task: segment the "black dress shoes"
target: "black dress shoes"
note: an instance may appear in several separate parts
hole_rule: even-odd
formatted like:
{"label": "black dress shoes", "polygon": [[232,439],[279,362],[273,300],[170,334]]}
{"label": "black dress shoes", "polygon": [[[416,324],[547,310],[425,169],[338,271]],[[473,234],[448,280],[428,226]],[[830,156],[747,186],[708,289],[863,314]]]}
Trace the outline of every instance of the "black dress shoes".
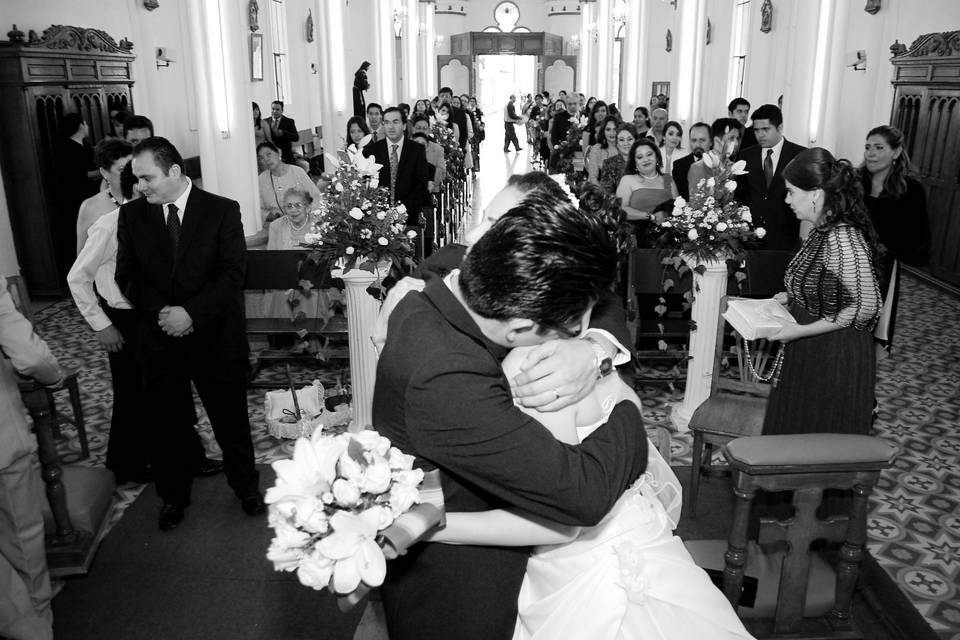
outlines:
{"label": "black dress shoes", "polygon": [[195,477],[208,477],[219,474],[224,471],[224,464],[222,461],[213,459],[205,458],[203,462],[198,467],[195,473]]}
{"label": "black dress shoes", "polygon": [[184,520],[184,507],[173,503],[164,503],[161,509],[158,520],[158,526],[161,531],[166,531],[174,529]]}
{"label": "black dress shoes", "polygon": [[241,498],[241,507],[246,514],[250,516],[256,516],[265,513],[266,507],[262,495],[258,492]]}

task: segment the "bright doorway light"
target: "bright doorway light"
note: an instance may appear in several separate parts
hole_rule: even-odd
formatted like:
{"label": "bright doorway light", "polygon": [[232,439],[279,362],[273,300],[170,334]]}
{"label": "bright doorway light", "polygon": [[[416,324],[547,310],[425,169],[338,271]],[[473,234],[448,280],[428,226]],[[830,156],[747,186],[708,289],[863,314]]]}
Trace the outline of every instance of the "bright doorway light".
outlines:
{"label": "bright doorway light", "polygon": [[516,94],[518,111],[522,96],[528,94],[536,94],[538,89],[536,80],[536,60],[535,56],[503,54],[499,55],[479,55],[477,62],[478,71],[477,96],[482,109],[486,112],[503,110],[511,94]]}

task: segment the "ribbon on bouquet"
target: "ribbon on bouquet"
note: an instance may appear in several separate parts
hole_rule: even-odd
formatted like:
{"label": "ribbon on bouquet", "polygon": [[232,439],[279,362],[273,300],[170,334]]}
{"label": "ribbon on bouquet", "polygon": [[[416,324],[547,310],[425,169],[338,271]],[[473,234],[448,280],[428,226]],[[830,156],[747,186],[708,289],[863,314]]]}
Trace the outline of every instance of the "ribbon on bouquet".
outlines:
{"label": "ribbon on bouquet", "polygon": [[[382,530],[376,538],[387,560],[392,560],[405,554],[415,544],[421,540],[436,527],[443,527],[445,523],[444,503],[439,469],[425,472],[423,481],[419,487],[421,502],[412,506],[409,510],[399,515],[390,526]],[[338,596],[338,606],[342,612],[347,612],[364,599],[372,588],[362,582],[354,591],[349,594]]]}

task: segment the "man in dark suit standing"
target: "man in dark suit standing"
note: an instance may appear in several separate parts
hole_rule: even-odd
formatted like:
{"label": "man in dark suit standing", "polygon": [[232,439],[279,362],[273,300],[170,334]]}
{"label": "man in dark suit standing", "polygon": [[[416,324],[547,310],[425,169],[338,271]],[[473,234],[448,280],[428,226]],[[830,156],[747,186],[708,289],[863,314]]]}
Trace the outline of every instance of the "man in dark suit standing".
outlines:
{"label": "man in dark suit standing", "polygon": [[744,126],[744,129],[740,145],[740,149],[745,149],[757,144],[757,139],[753,127],[747,125],[748,116],[750,111],[750,103],[744,97],[737,97],[730,102],[728,106],[728,117],[736,119]]}
{"label": "man in dark suit standing", "polygon": [[508,153],[511,142],[517,151],[522,150],[519,143],[515,130],[515,124],[523,121],[517,114],[515,104],[516,96],[511,94],[504,112],[504,128],[505,132],[504,143],[504,153]]}
{"label": "man in dark suit standing", "polygon": [[[555,337],[577,335],[599,295],[612,284],[616,269],[616,252],[610,237],[595,220],[583,215],[567,201],[540,193],[508,211],[474,244],[461,269],[443,278],[430,278],[423,292],[407,294],[391,314],[387,340],[379,360],[373,407],[373,423],[400,449],[417,457],[418,467],[440,469],[446,508],[451,511],[477,511],[514,507],[547,520],[572,525],[595,525],[608,511],[625,488],[644,470],[647,456],[645,436],[638,408],[626,401],[616,405],[608,421],[576,447],[558,442],[543,426],[516,407],[500,364],[510,347],[536,345]],[[506,640],[512,637],[517,614],[517,601],[530,548],[420,543],[390,565],[382,592],[390,637],[394,640]]]}
{"label": "man in dark suit standing", "polygon": [[431,204],[427,183],[430,178],[424,147],[405,138],[406,118],[398,107],[388,107],[383,113],[383,124],[386,138],[369,144],[363,149],[364,156],[373,156],[381,166],[379,177],[379,186],[389,188],[391,201],[403,203],[407,210],[407,226],[419,226],[423,209]]}
{"label": "man in dark suit standing", "polygon": [[281,101],[274,101],[271,105],[271,117],[269,120],[269,124],[273,141],[280,151],[283,162],[294,165],[295,161],[292,150],[292,142],[299,141],[299,134],[294,120],[283,115],[284,103]]}
{"label": "man in dark suit standing", "polygon": [[690,168],[694,163],[702,158],[703,154],[711,148],[712,141],[711,126],[704,122],[698,122],[690,127],[688,138],[691,153],[674,162],[671,173],[679,195],[685,199],[689,199],[689,186],[688,177]]}
{"label": "man in dark suit standing", "polygon": [[454,106],[452,102],[453,93],[451,87],[442,87],[438,93],[441,104],[448,104],[451,112],[450,118],[451,122],[457,124],[459,131],[459,138],[458,142],[461,149],[465,149],[468,138],[467,119],[466,112],[461,108]]}
{"label": "man in dark suit standing", "polygon": [[241,501],[242,509],[251,516],[265,512],[259,488],[247,410],[246,381],[248,346],[245,333],[242,291],[246,265],[245,244],[238,203],[197,189],[183,173],[183,160],[176,148],[163,137],[151,137],[135,146],[132,168],[144,197],[122,205],[119,216],[116,282],[137,313],[138,351],[145,381],[144,397],[152,399],[152,404],[144,409],[150,420],[152,455],[157,491],[163,501],[158,523],[162,531],[172,529],[180,524],[189,501],[194,467],[189,431],[193,428],[188,416],[177,410],[191,393],[190,382],[196,386],[223,454],[227,482]]}
{"label": "man in dark suit standing", "polygon": [[747,174],[738,178],[737,199],[750,208],[754,224],[766,229],[766,235],[761,242],[760,248],[775,250],[797,250],[800,243],[800,222],[785,202],[786,186],[782,174],[784,167],[805,148],[787,140],[782,135],[782,111],[776,105],[766,104],[754,111],[751,117],[758,144],[742,151],[738,157],[746,162]]}

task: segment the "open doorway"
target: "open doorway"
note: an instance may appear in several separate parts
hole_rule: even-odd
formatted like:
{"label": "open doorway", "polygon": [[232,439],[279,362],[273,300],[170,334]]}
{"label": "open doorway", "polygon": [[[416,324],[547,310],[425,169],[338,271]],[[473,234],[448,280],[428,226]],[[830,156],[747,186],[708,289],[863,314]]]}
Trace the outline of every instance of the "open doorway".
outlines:
{"label": "open doorway", "polygon": [[501,54],[499,55],[477,55],[477,80],[478,100],[485,114],[503,110],[511,94],[516,94],[518,108],[522,95],[537,93],[536,78],[536,56]]}

